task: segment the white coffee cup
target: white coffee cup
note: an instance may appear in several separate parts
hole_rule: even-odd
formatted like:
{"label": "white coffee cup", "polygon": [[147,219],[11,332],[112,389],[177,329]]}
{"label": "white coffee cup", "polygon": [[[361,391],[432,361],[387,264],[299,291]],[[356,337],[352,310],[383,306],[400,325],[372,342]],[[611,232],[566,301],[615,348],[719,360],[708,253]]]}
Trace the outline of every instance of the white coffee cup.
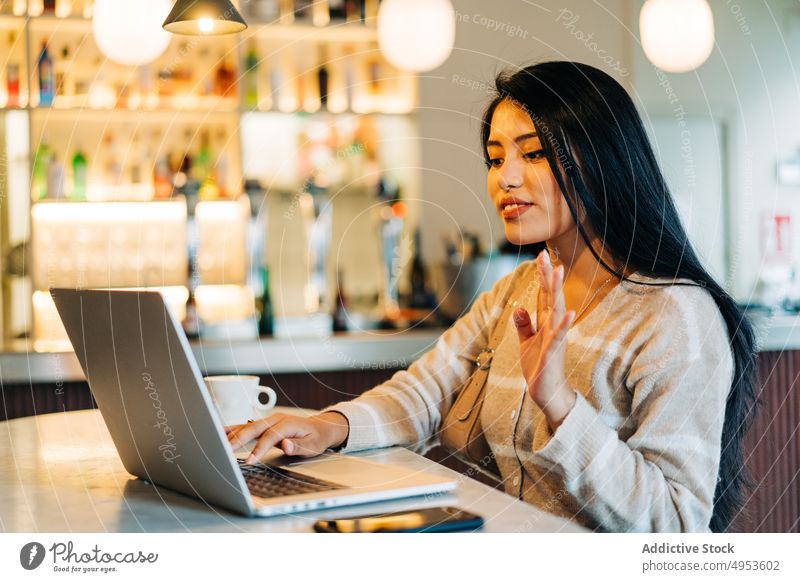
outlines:
{"label": "white coffee cup", "polygon": [[[205,381],[216,407],[225,426],[244,424],[249,420],[263,418],[274,408],[277,398],[276,392],[271,388],[259,385],[259,377],[242,375],[223,375],[204,377]],[[266,404],[262,403],[260,399],[261,394],[266,394],[268,400]]]}

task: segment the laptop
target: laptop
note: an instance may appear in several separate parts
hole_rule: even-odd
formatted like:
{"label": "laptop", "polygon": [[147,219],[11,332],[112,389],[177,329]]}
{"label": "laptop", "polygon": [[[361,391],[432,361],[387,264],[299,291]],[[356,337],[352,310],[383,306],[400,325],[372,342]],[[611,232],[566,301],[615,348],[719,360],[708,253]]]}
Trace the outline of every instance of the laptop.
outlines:
{"label": "laptop", "polygon": [[148,291],[51,289],[54,302],[126,471],[139,478],[247,516],[269,516],[445,492],[456,488],[457,480],[338,453],[326,453],[306,460],[286,456],[276,447],[261,464],[247,466],[234,454],[183,330],[159,292]]}

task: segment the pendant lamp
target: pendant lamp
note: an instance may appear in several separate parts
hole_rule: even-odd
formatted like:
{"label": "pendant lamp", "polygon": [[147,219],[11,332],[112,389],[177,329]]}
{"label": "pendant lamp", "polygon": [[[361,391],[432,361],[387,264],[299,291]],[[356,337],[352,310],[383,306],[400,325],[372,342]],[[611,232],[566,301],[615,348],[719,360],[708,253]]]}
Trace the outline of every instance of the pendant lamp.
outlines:
{"label": "pendant lamp", "polygon": [[188,35],[219,35],[236,33],[246,30],[247,26],[241,15],[229,0],[178,0],[162,25],[164,29],[175,34]]}

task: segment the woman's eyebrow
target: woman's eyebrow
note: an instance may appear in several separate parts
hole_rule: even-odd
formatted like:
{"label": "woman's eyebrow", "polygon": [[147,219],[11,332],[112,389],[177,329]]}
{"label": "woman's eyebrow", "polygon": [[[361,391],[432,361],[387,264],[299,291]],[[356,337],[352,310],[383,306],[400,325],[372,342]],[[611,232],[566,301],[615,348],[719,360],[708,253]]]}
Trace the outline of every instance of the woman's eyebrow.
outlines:
{"label": "woman's eyebrow", "polygon": [[519,144],[520,143],[529,139],[536,138],[538,133],[534,132],[528,132],[530,133],[523,134],[519,136],[514,139],[514,142]]}
{"label": "woman's eyebrow", "polygon": [[[518,144],[527,140],[538,137],[537,132],[528,132],[530,133],[523,134],[514,138],[514,142]],[[502,145],[499,141],[495,140],[489,140],[485,143],[487,148],[493,146],[502,147]]]}

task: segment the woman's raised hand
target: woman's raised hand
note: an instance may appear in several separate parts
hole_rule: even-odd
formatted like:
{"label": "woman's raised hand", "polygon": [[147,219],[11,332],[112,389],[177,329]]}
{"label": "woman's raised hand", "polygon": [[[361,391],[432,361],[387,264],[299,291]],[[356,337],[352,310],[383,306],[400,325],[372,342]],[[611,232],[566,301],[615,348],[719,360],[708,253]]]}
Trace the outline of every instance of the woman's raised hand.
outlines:
{"label": "woman's raised hand", "polygon": [[514,313],[514,320],[518,333],[520,345],[520,361],[529,394],[545,415],[552,430],[558,427],[573,407],[576,397],[574,390],[568,386],[565,373],[566,333],[576,317],[574,311],[566,312],[563,290],[564,273],[563,266],[553,269],[547,251],[542,251],[536,260],[541,286],[540,300],[542,300],[541,321],[537,321],[536,331],[534,331],[530,315],[526,309],[518,308]]}

